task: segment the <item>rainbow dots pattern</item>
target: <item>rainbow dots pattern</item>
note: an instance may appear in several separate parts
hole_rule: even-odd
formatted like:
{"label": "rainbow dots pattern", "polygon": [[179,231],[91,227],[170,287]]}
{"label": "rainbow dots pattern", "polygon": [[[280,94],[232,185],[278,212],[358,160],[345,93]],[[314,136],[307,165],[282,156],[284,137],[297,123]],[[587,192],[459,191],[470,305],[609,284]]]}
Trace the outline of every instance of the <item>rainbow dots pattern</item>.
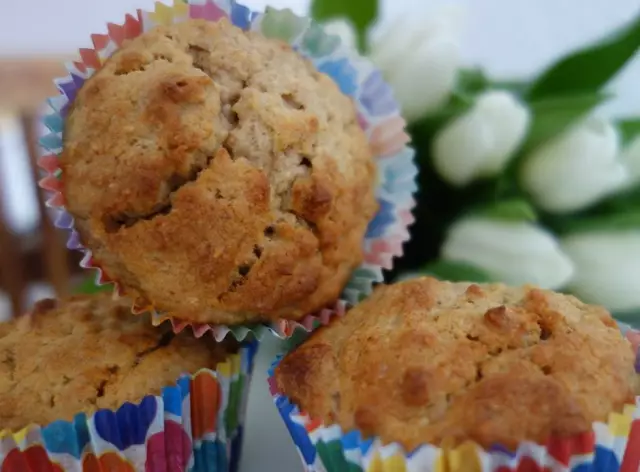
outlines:
{"label": "rainbow dots pattern", "polygon": [[257,342],[244,344],[240,350],[218,365],[215,371],[204,369],[192,375],[183,375],[175,384],[162,389],[161,395],[144,397],[138,404],[125,403],[117,411],[101,410],[92,415],[77,414],[72,421],[57,421],[45,426],[32,425],[18,432],[2,431],[0,435],[0,472],[62,472],[66,471],[89,472],[187,471],[192,472],[237,472],[243,431],[243,421]]}
{"label": "rainbow dots pattern", "polygon": [[[640,396],[636,398],[636,404],[627,405],[623,412],[610,414],[607,423],[594,423],[591,431],[571,438],[552,438],[545,444],[541,445],[530,442],[521,443],[515,452],[496,446],[489,450],[484,450],[474,443],[465,443],[453,449],[443,449],[427,444],[407,453],[398,443],[384,444],[377,438],[363,438],[358,431],[342,431],[338,425],[327,426],[303,412],[278,391],[273,376],[274,371],[283,356],[281,354],[274,362],[269,372],[269,387],[275,404],[297,448],[306,471],[318,472],[537,472],[640,472]],[[621,323],[620,328],[640,357],[640,333]],[[640,365],[636,362],[636,372],[640,373]]]}

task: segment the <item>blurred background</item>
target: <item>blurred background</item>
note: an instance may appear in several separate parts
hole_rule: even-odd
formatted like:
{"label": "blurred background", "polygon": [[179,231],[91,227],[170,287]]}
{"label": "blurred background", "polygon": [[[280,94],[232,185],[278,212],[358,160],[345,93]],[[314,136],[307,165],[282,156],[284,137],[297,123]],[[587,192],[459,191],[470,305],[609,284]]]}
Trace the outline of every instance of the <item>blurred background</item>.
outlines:
{"label": "blurred background", "polygon": [[[61,294],[67,293],[77,281],[77,254],[70,254],[63,248],[63,240],[53,229],[37,191],[34,163],[39,151],[33,140],[38,133],[36,117],[44,98],[55,93],[51,78],[63,73],[62,62],[73,57],[77,48],[90,46],[90,33],[103,31],[106,22],[117,22],[124,12],[153,6],[152,0],[118,0],[99,2],[34,0],[30,2],[3,2],[0,20],[0,316],[23,312],[33,300],[55,290]],[[381,31],[409,12],[417,22],[417,31],[423,23],[425,37],[434,29],[433,18],[443,17],[443,7],[461,6],[462,15],[451,40],[455,42],[457,66],[471,68],[479,65],[490,77],[527,79],[533,77],[545,67],[566,53],[604,36],[637,15],[637,2],[633,0],[591,0],[587,8],[581,0],[523,0],[517,3],[506,0],[411,2],[407,0],[379,1],[378,27],[372,29]],[[613,98],[596,108],[595,114],[607,118],[633,116],[640,110],[640,61],[630,61],[606,88],[613,92]],[[309,0],[248,0],[248,5],[260,10],[268,4],[278,7],[288,7],[300,14],[309,13]],[[403,90],[417,88],[409,82],[420,81],[418,88],[429,89],[429,70],[426,79],[416,75],[401,85]],[[406,270],[419,269],[432,255],[419,254],[407,264]],[[416,60],[416,47],[398,53],[398,59],[410,64]],[[417,241],[413,244],[428,245],[432,242]]]}
{"label": "blurred background", "polygon": [[[640,169],[640,62],[637,51],[640,40],[638,0],[519,0],[478,0],[440,1],[380,0],[377,20],[368,35],[351,29],[350,23],[360,27],[361,13],[343,17],[339,1],[316,2],[315,13],[346,41],[358,44],[381,67],[403,105],[418,154],[423,191],[418,198],[417,220],[408,254],[389,278],[407,277],[422,271],[449,278],[527,282],[572,292],[606,306],[632,322],[640,306],[640,201],[637,186]],[[33,0],[26,2],[0,1],[0,319],[25,312],[37,297],[69,294],[86,282],[78,268],[79,256],[66,250],[64,235],[55,229],[37,186],[38,135],[42,132],[37,120],[45,98],[56,93],[51,78],[64,74],[63,61],[73,58],[78,47],[90,47],[89,34],[104,31],[106,22],[119,22],[125,13],[154,6],[151,0],[113,0],[105,2]],[[262,372],[258,374],[250,406],[251,422],[243,470],[299,471],[298,459],[271,407]],[[582,55],[586,61],[550,76],[543,72],[569,53],[609,37]],[[258,10],[268,5],[290,8],[299,14],[308,14],[311,6],[307,0],[248,0],[243,3]],[[273,341],[263,348],[262,370],[277,347]],[[359,6],[372,3],[348,0]]]}

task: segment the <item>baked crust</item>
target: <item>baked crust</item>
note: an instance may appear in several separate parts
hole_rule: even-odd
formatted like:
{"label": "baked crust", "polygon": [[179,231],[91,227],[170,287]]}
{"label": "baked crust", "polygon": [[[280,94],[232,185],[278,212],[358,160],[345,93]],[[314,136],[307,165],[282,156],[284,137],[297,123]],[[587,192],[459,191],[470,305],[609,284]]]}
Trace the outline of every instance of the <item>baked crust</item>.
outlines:
{"label": "baked crust", "polygon": [[122,285],[127,293],[188,321],[231,324],[282,318],[297,319],[337,299],[351,273],[362,261],[362,243],[367,226],[375,212],[375,168],[365,135],[358,123],[354,105],[333,82],[284,43],[242,30],[225,21],[194,20],[152,30],[124,45],[80,90],[67,117],[61,165],[66,207],[74,217],[82,240],[108,275]]}
{"label": "baked crust", "polygon": [[633,403],[637,385],[633,352],[607,311],[600,307],[587,305],[573,297],[531,287],[511,288],[500,284],[488,285],[443,282],[430,278],[420,278],[377,289],[371,297],[354,308],[344,317],[317,331],[303,344],[284,358],[274,372],[279,390],[314,418],[322,418],[326,424],[339,424],[344,430],[359,429],[366,435],[378,435],[385,442],[399,442],[409,451],[421,444],[453,445],[470,439],[487,448],[497,443],[514,449],[523,440],[543,442],[551,435],[567,436],[590,430],[592,422],[606,420],[610,412],[621,411],[625,403]]}
{"label": "baked crust", "polygon": [[47,299],[38,303],[31,314],[0,324],[0,423],[3,429],[18,430],[32,423],[44,425],[59,419],[70,420],[79,412],[90,414],[101,408],[116,409],[125,402],[136,402],[149,394],[159,394],[163,386],[174,384],[182,373],[194,373],[203,368],[213,369],[231,353],[237,350],[237,343],[230,341],[217,345],[210,336],[195,341],[188,333],[174,335],[170,330],[154,328],[147,316],[131,316],[130,304],[112,300],[110,295],[103,294],[94,296],[78,296],[59,302]]}

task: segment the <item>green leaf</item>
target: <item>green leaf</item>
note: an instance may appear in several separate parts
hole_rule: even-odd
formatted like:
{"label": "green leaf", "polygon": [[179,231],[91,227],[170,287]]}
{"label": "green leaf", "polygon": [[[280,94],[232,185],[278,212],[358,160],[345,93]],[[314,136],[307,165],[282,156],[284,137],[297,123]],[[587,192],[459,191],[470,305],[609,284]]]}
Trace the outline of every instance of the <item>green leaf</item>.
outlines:
{"label": "green leaf", "polygon": [[474,98],[469,96],[469,95],[457,92],[453,92],[445,106],[444,106],[434,114],[428,116],[432,118],[437,117],[449,119],[454,116],[461,114],[470,108],[474,105]]}
{"label": "green leaf", "polygon": [[561,59],[550,67],[537,78],[532,85],[528,95],[530,99],[568,94],[581,94],[598,91],[633,57],[640,46],[640,14],[628,24],[622,27],[607,37],[593,44],[578,50]]}
{"label": "green leaf", "polygon": [[313,0],[311,6],[311,14],[314,19],[321,22],[337,18],[345,18],[351,21],[355,28],[359,51],[366,52],[366,44],[367,32],[370,26],[376,19],[378,15],[378,0]]}
{"label": "green leaf", "polygon": [[483,69],[478,68],[474,69],[463,69],[459,71],[457,80],[456,89],[459,93],[465,94],[476,94],[484,90],[489,87],[490,82]]}
{"label": "green leaf", "polygon": [[586,115],[597,106],[609,98],[609,94],[599,92],[576,95],[542,99],[529,103],[532,114],[532,121],[527,140],[524,146],[524,150],[530,150],[538,145],[551,139],[560,134],[577,121]]}
{"label": "green leaf", "polygon": [[[454,91],[446,104],[433,114],[426,116],[415,122],[410,126],[414,131],[421,132],[430,131],[430,136],[438,131],[446,125],[448,121],[464,113],[474,105],[474,97],[466,94]],[[413,135],[412,130],[409,134]]]}
{"label": "green leaf", "polygon": [[93,277],[84,280],[83,282],[76,286],[74,291],[79,294],[84,294],[89,295],[111,290],[113,289],[111,285],[106,285],[100,286],[96,285]]}
{"label": "green leaf", "polygon": [[636,118],[634,119],[627,119],[621,120],[617,122],[618,129],[620,130],[622,140],[625,145],[640,135],[640,118]]}
{"label": "green leaf", "polygon": [[636,209],[633,211],[604,215],[581,217],[568,217],[554,223],[554,225],[559,233],[566,234],[580,232],[587,232],[603,230],[610,231],[640,230],[640,211]]}
{"label": "green leaf", "polygon": [[640,207],[640,185],[637,184],[629,188],[618,191],[616,194],[612,195],[595,205],[591,212],[592,215],[601,215],[624,214],[636,212]]}
{"label": "green leaf", "polygon": [[468,97],[476,95],[487,90],[504,90],[512,92],[518,95],[522,95],[529,87],[529,83],[524,81],[516,80],[495,80],[488,78],[483,69],[477,68],[473,69],[463,69],[458,72],[458,77],[455,89],[455,93]]}
{"label": "green leaf", "polygon": [[481,209],[476,214],[482,215],[482,216],[498,220],[514,222],[519,222],[526,221],[528,222],[537,220],[537,215],[535,209],[526,201],[522,199],[514,199],[512,200],[506,200]]}
{"label": "green leaf", "polygon": [[422,275],[428,275],[442,280],[472,282],[488,282],[492,281],[491,277],[482,270],[470,264],[462,262],[443,260],[439,260],[422,268],[419,272]]}

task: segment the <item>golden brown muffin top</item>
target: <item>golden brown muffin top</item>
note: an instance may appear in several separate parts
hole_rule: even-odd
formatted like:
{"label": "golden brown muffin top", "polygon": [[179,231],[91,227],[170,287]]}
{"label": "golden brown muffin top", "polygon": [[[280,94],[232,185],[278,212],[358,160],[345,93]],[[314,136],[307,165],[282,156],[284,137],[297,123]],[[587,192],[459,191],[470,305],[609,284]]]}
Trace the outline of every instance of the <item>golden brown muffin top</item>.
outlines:
{"label": "golden brown muffin top", "polygon": [[587,305],[573,297],[531,287],[512,288],[500,284],[484,285],[443,282],[430,278],[420,278],[377,289],[371,297],[328,326],[319,330],[281,361],[274,374],[281,392],[313,417],[323,419],[326,424],[339,423],[344,430],[359,429],[367,435],[378,435],[386,442],[400,442],[408,451],[424,443],[440,445],[445,441],[452,445],[471,439],[486,448],[497,443],[513,448],[522,440],[544,441],[551,435],[566,436],[590,430],[592,422],[606,420],[610,412],[620,411],[627,402],[633,403],[637,380],[634,369],[634,354],[607,311],[600,307]]}
{"label": "golden brown muffin top", "polygon": [[365,134],[359,126],[353,101],[341,93],[337,85],[284,43],[236,28],[227,21],[194,20],[152,30],[124,45],[80,90],[66,121],[61,167],[67,209],[73,214],[82,239],[109,275],[120,282],[129,294],[151,302],[158,308],[194,322],[239,323],[260,319],[299,318],[335,300],[362,258],[362,242],[367,225],[375,213],[375,169]]}
{"label": "golden brown muffin top", "polygon": [[82,412],[89,414],[103,408],[116,409],[125,402],[136,402],[149,394],[159,395],[162,387],[174,384],[182,373],[193,373],[203,368],[214,369],[219,362],[224,360],[228,351],[237,349],[233,343],[216,344],[211,337],[196,340],[188,333],[175,335],[170,331],[153,327],[147,316],[131,316],[130,305],[123,301],[113,301],[108,294],[92,296],[77,296],[61,302],[47,299],[38,303],[31,314],[0,324],[0,429],[17,430],[31,423],[43,425],[59,419],[71,420],[75,414]]}

